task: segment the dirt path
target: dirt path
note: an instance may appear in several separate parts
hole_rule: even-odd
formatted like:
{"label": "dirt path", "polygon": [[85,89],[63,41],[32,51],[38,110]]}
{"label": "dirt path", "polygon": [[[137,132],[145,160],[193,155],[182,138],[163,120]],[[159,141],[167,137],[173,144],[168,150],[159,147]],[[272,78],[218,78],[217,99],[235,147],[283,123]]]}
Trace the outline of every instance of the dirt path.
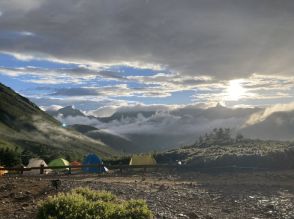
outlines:
{"label": "dirt path", "polygon": [[79,186],[83,187],[87,186],[94,189],[111,191],[123,199],[138,198],[146,200],[151,210],[154,212],[155,218],[228,218],[294,218],[294,173],[288,172],[268,172],[264,173],[228,174],[214,175],[191,173],[178,175],[160,174],[136,175],[120,177],[112,177],[88,175],[68,176],[52,176],[28,178],[29,177],[4,177],[0,178],[0,218],[35,218],[37,202],[45,198],[49,195],[53,195],[58,192],[51,185],[51,180],[59,178],[62,182],[59,192],[66,191]]}

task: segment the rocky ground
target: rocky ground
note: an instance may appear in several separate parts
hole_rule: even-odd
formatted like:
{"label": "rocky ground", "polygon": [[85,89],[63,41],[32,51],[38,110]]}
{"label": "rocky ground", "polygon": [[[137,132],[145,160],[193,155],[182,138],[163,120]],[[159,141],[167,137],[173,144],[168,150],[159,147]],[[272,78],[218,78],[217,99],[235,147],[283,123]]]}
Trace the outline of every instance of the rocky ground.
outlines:
{"label": "rocky ground", "polygon": [[[122,199],[138,198],[146,200],[151,210],[154,212],[155,218],[166,218],[170,219],[177,218],[248,218],[254,219],[263,218],[294,218],[294,171],[288,171],[284,172],[267,172],[211,174],[197,173],[148,173],[144,175],[141,173],[134,173],[127,176],[105,175],[81,175],[59,176],[12,176],[0,177],[0,218],[35,218],[37,210],[37,202],[44,199],[49,195],[53,195],[59,192],[66,191],[76,187],[89,187],[94,189],[111,191]],[[52,179],[61,179],[61,187],[57,190],[51,186]]]}

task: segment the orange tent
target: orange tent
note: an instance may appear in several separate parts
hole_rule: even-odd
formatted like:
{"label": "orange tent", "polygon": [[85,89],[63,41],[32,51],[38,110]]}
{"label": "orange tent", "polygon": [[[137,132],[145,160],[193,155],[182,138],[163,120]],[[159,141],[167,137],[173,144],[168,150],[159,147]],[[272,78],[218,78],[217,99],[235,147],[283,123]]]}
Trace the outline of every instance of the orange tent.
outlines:
{"label": "orange tent", "polygon": [[[70,163],[70,166],[81,166],[82,164],[81,163],[77,161],[74,161]],[[72,168],[72,170],[80,170],[82,169],[78,167],[76,168]]]}
{"label": "orange tent", "polygon": [[[9,172],[6,170],[0,170],[0,176],[2,176],[7,173]],[[5,168],[2,166],[0,166],[0,168]]]}

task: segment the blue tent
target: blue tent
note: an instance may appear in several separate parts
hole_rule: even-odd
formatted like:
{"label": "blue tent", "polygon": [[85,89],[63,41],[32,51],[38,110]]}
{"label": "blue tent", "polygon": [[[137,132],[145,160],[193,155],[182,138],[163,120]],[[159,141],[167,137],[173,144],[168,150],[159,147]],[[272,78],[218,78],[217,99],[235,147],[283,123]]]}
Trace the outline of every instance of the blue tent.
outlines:
{"label": "blue tent", "polygon": [[[83,162],[83,165],[99,165],[103,164],[102,160],[96,155],[94,154],[90,154],[86,156]],[[93,173],[101,173],[106,172],[104,167],[85,167],[81,169],[84,171],[82,172]]]}

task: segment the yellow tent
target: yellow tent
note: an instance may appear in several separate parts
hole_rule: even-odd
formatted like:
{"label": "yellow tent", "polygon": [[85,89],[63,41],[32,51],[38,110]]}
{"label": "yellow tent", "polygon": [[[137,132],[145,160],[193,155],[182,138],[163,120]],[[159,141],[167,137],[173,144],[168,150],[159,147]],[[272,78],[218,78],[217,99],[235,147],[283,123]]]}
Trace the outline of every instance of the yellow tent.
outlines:
{"label": "yellow tent", "polygon": [[131,158],[129,165],[156,165],[156,161],[152,155],[133,155]]}
{"label": "yellow tent", "polygon": [[[9,172],[6,170],[0,170],[0,176],[2,176],[7,173]],[[2,166],[0,166],[0,168],[5,168]]]}

